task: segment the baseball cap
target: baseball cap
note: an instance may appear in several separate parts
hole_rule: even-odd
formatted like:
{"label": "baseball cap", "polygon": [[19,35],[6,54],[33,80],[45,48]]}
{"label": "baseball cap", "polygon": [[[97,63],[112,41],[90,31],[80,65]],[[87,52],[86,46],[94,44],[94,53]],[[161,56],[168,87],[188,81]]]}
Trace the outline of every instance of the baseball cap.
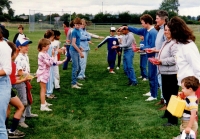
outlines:
{"label": "baseball cap", "polygon": [[114,27],[112,27],[111,26],[110,31],[116,31],[116,28]]}
{"label": "baseball cap", "polygon": [[33,42],[31,41],[27,38],[20,38],[16,41],[15,45],[16,43],[16,47],[22,46],[26,46],[27,44],[31,44]]}

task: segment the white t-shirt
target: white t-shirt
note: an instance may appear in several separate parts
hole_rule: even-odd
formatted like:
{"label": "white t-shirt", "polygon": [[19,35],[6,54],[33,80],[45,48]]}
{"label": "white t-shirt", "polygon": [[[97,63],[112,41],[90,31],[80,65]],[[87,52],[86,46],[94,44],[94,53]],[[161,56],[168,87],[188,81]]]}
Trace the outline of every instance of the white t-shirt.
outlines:
{"label": "white t-shirt", "polygon": [[15,60],[16,68],[16,75],[18,75],[18,71],[21,70],[24,72],[22,73],[30,73],[30,68],[29,59],[27,55],[28,54],[25,54],[19,53]]}
{"label": "white t-shirt", "polygon": [[[11,61],[11,54],[12,50],[9,45],[8,45],[6,41],[2,40],[4,41],[0,41],[0,70],[4,70],[6,74],[6,75],[10,75],[12,70]],[[0,77],[1,79],[1,75]]]}

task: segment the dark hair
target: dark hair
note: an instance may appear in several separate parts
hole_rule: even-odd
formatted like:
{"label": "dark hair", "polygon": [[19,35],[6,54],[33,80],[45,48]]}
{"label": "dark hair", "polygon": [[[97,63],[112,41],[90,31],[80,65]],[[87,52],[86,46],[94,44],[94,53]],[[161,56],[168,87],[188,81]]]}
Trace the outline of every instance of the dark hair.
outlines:
{"label": "dark hair", "polygon": [[38,51],[41,51],[43,47],[45,47],[50,44],[51,44],[50,40],[46,39],[48,38],[42,38],[44,39],[40,39],[38,45]]}
{"label": "dark hair", "polygon": [[163,20],[165,20],[165,22],[168,22],[168,16],[169,16],[167,11],[161,10],[160,10],[156,12],[157,17],[158,16]]}
{"label": "dark hair", "polygon": [[69,22],[68,21],[64,21],[63,24],[67,27],[69,27]]}
{"label": "dark hair", "polygon": [[184,77],[186,78],[182,79],[181,83],[184,83],[184,85],[187,89],[192,88],[193,91],[196,91],[198,89],[199,85],[199,81],[196,77],[192,76],[187,76],[189,77]]}
{"label": "dark hair", "polygon": [[61,32],[57,30],[52,30],[54,33],[55,38],[56,37],[61,35]]}
{"label": "dark hair", "polygon": [[140,21],[142,21],[142,20],[146,23],[144,24],[148,24],[152,25],[153,23],[153,19],[149,14],[145,14],[140,17]]}
{"label": "dark hair", "polygon": [[17,51],[17,47],[16,46],[13,42],[7,41],[7,43],[10,47],[12,50],[11,56],[13,56],[16,51]]}
{"label": "dark hair", "polygon": [[172,18],[171,18],[169,22],[167,24],[169,28],[171,33],[172,39],[174,39],[178,42],[185,44],[189,43],[190,41],[191,40],[195,42],[195,38],[196,39],[194,35],[193,36],[193,32],[181,18],[177,16],[176,16]]}
{"label": "dark hair", "polygon": [[72,29],[74,26],[74,22],[72,20],[69,25]]}
{"label": "dark hair", "polygon": [[44,35],[45,36],[43,37],[48,39],[52,36],[54,36],[54,32],[51,30],[47,30]]}
{"label": "dark hair", "polygon": [[23,25],[20,24],[18,27],[18,30],[20,27],[23,31],[24,28]]}

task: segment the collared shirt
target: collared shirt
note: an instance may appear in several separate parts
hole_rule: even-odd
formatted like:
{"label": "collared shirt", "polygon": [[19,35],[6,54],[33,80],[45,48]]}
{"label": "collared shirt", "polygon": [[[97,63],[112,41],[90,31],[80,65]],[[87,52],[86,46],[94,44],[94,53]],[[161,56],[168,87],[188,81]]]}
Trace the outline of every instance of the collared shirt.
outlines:
{"label": "collared shirt", "polygon": [[30,68],[29,59],[27,55],[28,54],[19,53],[15,60],[16,68],[17,66],[16,71],[16,75],[18,75],[18,71],[21,70],[24,72],[22,73],[30,73]]}
{"label": "collared shirt", "polygon": [[[155,42],[155,46],[156,50],[160,50],[163,44],[163,43],[166,39],[164,35],[164,25],[161,25],[156,38]],[[156,52],[156,58],[158,54]]]}

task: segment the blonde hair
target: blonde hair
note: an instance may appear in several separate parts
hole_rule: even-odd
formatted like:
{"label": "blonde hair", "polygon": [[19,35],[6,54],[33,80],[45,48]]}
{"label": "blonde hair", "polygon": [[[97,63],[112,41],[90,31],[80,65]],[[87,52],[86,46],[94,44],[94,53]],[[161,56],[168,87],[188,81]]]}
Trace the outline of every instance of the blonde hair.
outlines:
{"label": "blonde hair", "polygon": [[41,51],[43,47],[47,47],[46,46],[51,44],[50,40],[49,40],[45,38],[41,39],[40,38],[38,45],[38,51]]}

